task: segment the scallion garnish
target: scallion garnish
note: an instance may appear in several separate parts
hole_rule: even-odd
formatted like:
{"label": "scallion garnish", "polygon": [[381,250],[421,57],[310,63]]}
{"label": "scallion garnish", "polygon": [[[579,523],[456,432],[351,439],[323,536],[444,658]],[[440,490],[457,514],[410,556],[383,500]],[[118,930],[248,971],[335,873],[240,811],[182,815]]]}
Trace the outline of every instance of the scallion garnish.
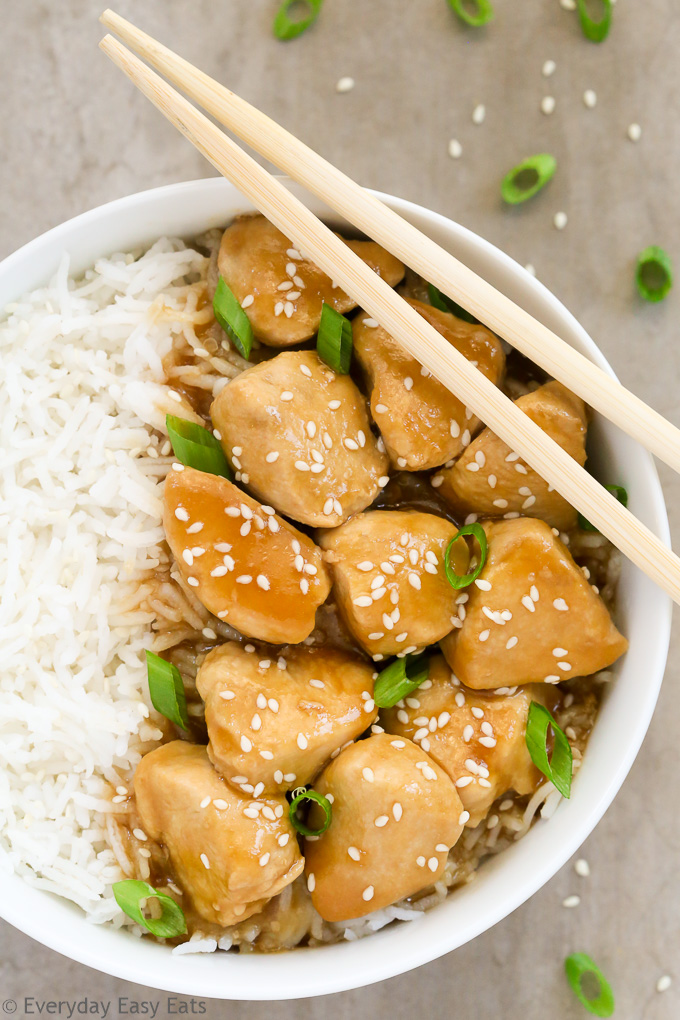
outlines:
{"label": "scallion garnish", "polygon": [[539,153],[526,158],[506,174],[501,184],[501,192],[503,200],[509,204],[519,204],[525,202],[536,194],[551,180],[556,170],[557,164],[556,159],[549,153]]}
{"label": "scallion garnish", "polygon": [[[297,832],[305,836],[320,836],[327,830],[331,822],[332,814],[331,802],[323,795],[312,789],[306,789],[296,794],[290,803],[289,812],[290,821]],[[324,822],[321,828],[313,829],[300,819],[297,812],[300,805],[305,801],[309,801],[320,806],[324,814]]]}
{"label": "scallion garnish", "polygon": [[[628,495],[627,491],[624,487],[617,485],[606,485],[605,488],[616,497],[616,498],[624,507],[628,507]],[[599,530],[578,512],[578,525],[580,529],[584,531],[596,532]]]}
{"label": "scallion garnish", "polygon": [[[604,41],[610,30],[612,18],[612,0],[577,0],[580,22],[583,34],[590,40],[597,43]],[[602,10],[602,17],[598,20],[594,20],[590,15],[588,9],[589,3],[600,3]]]}
{"label": "scallion garnish", "polygon": [[493,8],[490,0],[448,0],[448,4],[458,17],[468,25],[475,27],[481,27],[493,20],[494,14]]}
{"label": "scallion garnish", "polygon": [[389,708],[414,691],[429,677],[429,660],[426,655],[421,653],[396,659],[380,673],[375,683],[374,692],[374,700],[376,705],[381,708]]}
{"label": "scallion garnish", "polygon": [[[452,587],[457,590],[467,587],[474,582],[481,572],[485,564],[487,555],[487,540],[483,527],[476,522],[462,527],[450,541],[446,549],[444,560],[445,571],[447,579]],[[474,571],[464,575],[457,575],[450,562],[451,549],[456,541],[467,534],[475,537],[480,547],[480,560]]]}
{"label": "scallion garnish", "polygon": [[[324,0],[284,0],[275,17],[273,25],[274,35],[280,40],[289,40],[297,37],[313,24],[320,12]],[[299,18],[292,19],[289,15],[289,10],[297,4],[304,4],[308,13]]]}
{"label": "scallion garnish", "polygon": [[[563,797],[569,800],[572,778],[572,751],[567,737],[557,724],[550,712],[542,704],[532,701],[529,708],[525,737],[526,745],[534,765],[553,784]],[[547,739],[549,727],[554,733],[554,745],[551,759],[548,758]]]}
{"label": "scallion garnish", "polygon": [[[607,1018],[613,1016],[615,1005],[613,991],[597,964],[585,953],[574,953],[565,959],[565,970],[568,981],[575,995],[581,1004],[592,1014],[598,1017]],[[593,993],[590,997],[583,991],[583,983],[584,979],[594,985]]]}
{"label": "scallion garnish", "polygon": [[352,327],[348,319],[324,302],[317,337],[317,353],[334,371],[340,374],[348,374],[350,369],[353,348]]}
{"label": "scallion garnish", "polygon": [[217,439],[204,427],[176,416],[166,415],[166,425],[175,455],[181,463],[204,472],[231,478],[231,472],[225,455]]}
{"label": "scallion garnish", "polygon": [[644,300],[651,302],[658,302],[664,299],[672,288],[673,282],[673,271],[672,262],[668,254],[661,248],[657,246],[648,246],[638,257],[636,271],[636,282],[639,293]]}
{"label": "scallion garnish", "polygon": [[478,324],[480,321],[450,298],[442,293],[437,287],[428,282],[428,293],[430,304],[439,310],[450,313],[463,320],[471,324]]}
{"label": "scallion garnish", "polygon": [[155,709],[168,719],[183,729],[188,731],[188,718],[185,691],[181,675],[177,667],[151,652],[147,650],[146,654],[148,683],[151,700]]}
{"label": "scallion garnish", "polygon": [[[113,884],[112,888],[115,899],[121,909],[131,918],[159,938],[167,938],[186,933],[187,929],[185,916],[180,906],[169,896],[157,890],[147,883],[139,880],[124,880]],[[142,914],[141,904],[152,897],[158,901],[162,909],[161,917],[156,919],[148,918]]]}
{"label": "scallion garnish", "polygon": [[222,276],[220,276],[213,300],[213,309],[216,320],[233,343],[240,354],[247,360],[249,358],[253,342],[253,334],[251,325],[248,317],[234,294],[225,282]]}

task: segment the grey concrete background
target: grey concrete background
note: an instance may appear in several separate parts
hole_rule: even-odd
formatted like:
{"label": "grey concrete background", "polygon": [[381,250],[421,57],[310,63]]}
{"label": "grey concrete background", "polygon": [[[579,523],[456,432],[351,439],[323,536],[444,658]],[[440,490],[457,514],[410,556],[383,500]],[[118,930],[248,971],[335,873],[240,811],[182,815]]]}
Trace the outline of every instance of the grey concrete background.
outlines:
{"label": "grey concrete background", "polygon": [[[278,43],[269,30],[277,0],[118,0],[118,9],[286,125],[363,183],[420,202],[461,221],[537,272],[597,340],[624,382],[677,424],[679,287],[661,307],[643,306],[633,288],[635,254],[651,242],[666,247],[680,265],[678,171],[680,152],[680,10],[676,0],[618,0],[611,37],[600,47],[583,40],[574,14],[562,9],[558,0],[495,0],[497,21],[484,31],[464,30],[442,0],[328,0],[314,29],[290,44]],[[412,973],[366,990],[276,1006],[281,1018],[427,1015],[462,1020],[538,1020],[550,1015],[565,1020],[586,1016],[565,985],[561,960],[576,949],[591,952],[615,986],[618,1019],[671,1020],[680,1016],[678,852],[680,670],[676,635],[661,701],[646,742],[620,795],[581,852],[591,865],[591,878],[578,878],[569,864],[540,893],[498,926],[455,953]],[[212,171],[98,52],[100,0],[0,0],[0,255],[4,255],[46,229],[94,205],[147,187],[206,175]],[[16,999],[24,1016],[23,998],[114,1000],[110,1015],[116,1016],[118,995],[159,1002],[159,1016],[169,1015],[165,996],[79,967],[1,924],[0,1000]],[[552,151],[560,169],[551,186],[523,209],[502,209],[498,186],[501,175],[529,152]],[[274,1011],[269,1004],[208,1003],[207,1016],[263,1020]],[[680,481],[661,471],[677,537]],[[339,96],[334,83],[345,74],[356,79],[355,90]],[[449,138],[459,138],[464,156],[455,162],[446,152]],[[488,108],[484,125],[473,126],[470,113],[479,102]],[[542,96],[553,95],[558,103],[551,117],[539,112]],[[558,209],[569,214],[568,227],[560,233],[551,222]],[[581,97],[588,87],[597,91],[597,107],[587,110]],[[545,80],[540,69],[548,57],[558,62],[555,76]],[[637,146],[625,134],[634,120],[644,129]],[[663,995],[654,988],[663,973],[675,979]],[[582,896],[577,910],[560,906],[572,892]]]}

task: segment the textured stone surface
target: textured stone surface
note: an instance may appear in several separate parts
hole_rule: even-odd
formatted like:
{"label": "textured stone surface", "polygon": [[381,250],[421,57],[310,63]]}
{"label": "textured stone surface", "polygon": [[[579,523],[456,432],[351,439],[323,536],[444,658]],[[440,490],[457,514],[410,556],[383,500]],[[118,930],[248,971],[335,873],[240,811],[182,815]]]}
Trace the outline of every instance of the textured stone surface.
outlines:
{"label": "textured stone surface", "polygon": [[[680,261],[677,242],[680,87],[680,21],[676,0],[617,3],[613,33],[602,47],[584,41],[575,18],[555,0],[497,0],[495,25],[477,33],[461,29],[442,0],[328,0],[315,29],[288,45],[276,42],[269,27],[278,0],[120,0],[117,8],[268,112],[363,183],[422,203],[459,220],[524,263],[533,262],[540,279],[560,297],[596,339],[626,384],[676,422],[680,348],[676,335],[680,289],[660,307],[642,306],[634,293],[632,274],[636,253],[650,242],[664,246]],[[457,1020],[540,1020],[549,1015],[568,1020],[586,1016],[565,987],[561,959],[574,949],[590,951],[614,983],[621,1020],[670,1020],[680,1015],[677,859],[680,843],[679,796],[672,779],[680,767],[677,635],[664,691],[644,747],[619,796],[580,854],[591,863],[591,878],[579,878],[568,865],[538,894],[497,927],[442,960],[371,989],[277,1007],[281,1019],[368,1016],[455,1016]],[[2,255],[68,217],[110,199],[159,184],[206,175],[211,170],[99,53],[96,0],[1,0],[0,251]],[[167,1015],[165,998],[67,961],[1,924],[0,999],[30,996],[54,999],[144,997],[160,1002],[159,1016]],[[549,188],[524,208],[502,209],[497,185],[505,170],[535,150],[555,152],[561,169]],[[269,1004],[226,1005],[226,1015],[251,1020],[269,1017]],[[662,472],[676,535],[680,481]],[[335,81],[348,74],[356,79],[354,91],[337,95]],[[656,979],[667,972],[677,979],[665,994],[655,992]],[[636,146],[625,135],[632,120],[642,124],[643,138]],[[556,112],[546,117],[538,108],[544,95],[556,97]],[[446,150],[452,136],[462,143],[463,158],[452,161]],[[475,127],[470,114],[477,103],[486,104],[486,122]],[[543,79],[540,68],[549,57],[559,65],[553,78]],[[564,232],[554,229],[553,216],[562,209],[570,219]],[[574,892],[582,896],[578,909],[563,909],[560,902]],[[597,92],[597,106],[587,110],[581,96],[589,87]],[[211,1002],[208,1017],[225,1016],[225,1007]]]}

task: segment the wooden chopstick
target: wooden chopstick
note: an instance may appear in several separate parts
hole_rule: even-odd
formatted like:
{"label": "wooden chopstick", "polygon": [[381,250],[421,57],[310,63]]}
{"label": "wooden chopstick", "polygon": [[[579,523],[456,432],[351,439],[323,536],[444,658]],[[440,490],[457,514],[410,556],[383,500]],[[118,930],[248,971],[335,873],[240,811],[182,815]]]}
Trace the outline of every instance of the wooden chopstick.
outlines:
{"label": "wooden chopstick", "polygon": [[680,559],[623,506],[461,354],[288,190],[172,87],[110,35],[99,44],[103,50],[193,145],[301,250],[308,255],[416,358],[459,398],[506,443],[519,454],[656,583],[680,603]]}
{"label": "wooden chopstick", "polygon": [[454,300],[592,406],[675,470],[680,472],[680,430],[482,278],[270,118],[111,10],[106,10],[100,20],[171,81],[241,139],[288,174]]}

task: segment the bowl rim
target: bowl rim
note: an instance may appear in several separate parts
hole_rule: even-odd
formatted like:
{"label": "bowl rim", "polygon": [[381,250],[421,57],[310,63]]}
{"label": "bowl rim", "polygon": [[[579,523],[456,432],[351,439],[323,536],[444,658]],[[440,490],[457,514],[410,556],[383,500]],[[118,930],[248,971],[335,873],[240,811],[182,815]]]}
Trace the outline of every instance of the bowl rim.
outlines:
{"label": "bowl rim", "polygon": [[[547,823],[540,823],[520,842],[484,864],[484,881],[470,884],[418,920],[391,926],[359,941],[271,954],[204,954],[173,956],[165,947],[118,932],[114,927],[90,925],[78,907],[27,885],[21,877],[0,871],[0,915],[17,929],[71,959],[116,977],[171,992],[207,998],[253,1000],[301,998],[357,988],[404,973],[455,949],[492,927],[529,898],[561,868],[596,826],[629,772],[649,725],[663,677],[670,636],[672,601],[649,582],[647,597],[655,602],[655,626],[649,629],[644,691],[636,710],[634,727],[600,789],[590,793],[590,807],[579,808],[586,791],[563,806],[572,814],[559,849],[542,858]],[[222,178],[209,177],[150,189],[105,203],[53,227],[0,262],[0,307],[29,288],[16,285],[29,261],[41,267],[43,282],[54,268],[55,251],[64,250],[79,231],[93,232],[120,214],[140,213],[152,205],[202,199],[230,204],[230,217],[253,206]],[[486,261],[529,300],[560,321],[563,337],[573,340],[595,363],[614,376],[612,369],[591,338],[556,297],[509,256],[467,228],[423,206],[373,190],[373,194],[426,230],[434,229],[456,248],[462,247],[480,261]],[[663,494],[652,457],[626,436],[617,441],[634,457],[646,484],[645,521],[666,544],[671,542]],[[524,879],[500,888],[497,873],[511,870],[508,855],[533,841],[535,861]],[[454,899],[466,910],[469,899],[480,900],[483,908],[459,927],[443,919]],[[319,203],[313,199],[308,203],[318,211]],[[500,903],[492,901],[498,891]],[[297,194],[307,194],[292,185]]]}

